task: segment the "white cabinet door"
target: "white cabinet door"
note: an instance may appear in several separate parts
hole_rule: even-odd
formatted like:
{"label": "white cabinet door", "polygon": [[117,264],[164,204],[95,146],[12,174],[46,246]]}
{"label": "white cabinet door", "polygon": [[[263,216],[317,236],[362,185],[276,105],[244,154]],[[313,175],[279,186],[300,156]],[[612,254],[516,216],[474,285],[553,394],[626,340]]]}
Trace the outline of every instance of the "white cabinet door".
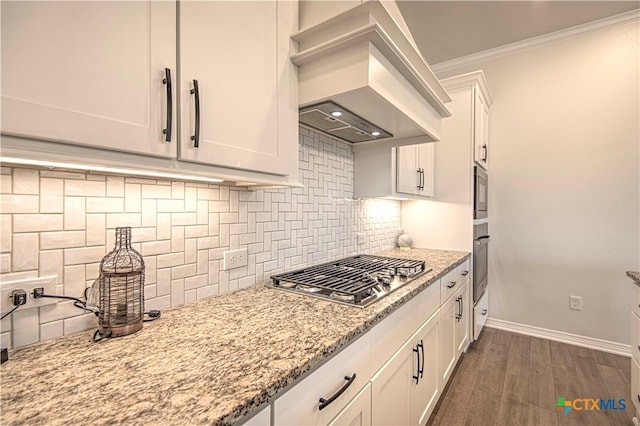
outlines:
{"label": "white cabinet door", "polygon": [[416,354],[413,350],[416,346],[414,341],[410,340],[385,364],[371,380],[372,398],[372,425],[410,425],[410,403],[412,382],[416,382],[413,377],[417,377],[418,371]]}
{"label": "white cabinet door", "polygon": [[371,385],[367,384],[363,390],[345,407],[343,411],[334,418],[329,424],[329,426],[371,426]]}
{"label": "white cabinet door", "polygon": [[446,383],[454,368],[456,359],[454,338],[455,339],[456,316],[458,311],[459,305],[455,297],[451,296],[442,307],[440,313],[440,322],[438,330],[438,370],[441,383]]}
{"label": "white cabinet door", "polygon": [[431,143],[424,144],[404,146],[395,148],[397,160],[396,185],[396,191],[400,193],[423,196],[434,196],[434,174],[435,146]]}
{"label": "white cabinet door", "polygon": [[2,119],[2,133],[7,134],[166,157],[175,157],[177,136],[174,110],[171,142],[166,142],[162,131],[167,127],[167,92],[164,84],[165,68],[170,68],[175,98],[176,74],[176,36],[175,2],[139,1],[98,2],[92,1],[63,2],[59,1],[10,1],[1,3]]}
{"label": "white cabinet door", "polygon": [[469,293],[466,284],[456,296],[454,300],[460,297],[460,310],[455,322],[455,342],[456,360],[461,354],[465,348],[469,339]]}
{"label": "white cabinet door", "polygon": [[422,169],[422,177],[421,188],[419,195],[433,197],[435,193],[435,143],[426,143],[418,145],[419,153],[419,168]]}
{"label": "white cabinet door", "polygon": [[416,425],[425,425],[437,402],[441,387],[441,383],[438,374],[437,360],[439,343],[438,338],[439,319],[437,313],[421,327],[417,334],[416,340],[420,350],[419,354],[421,362],[419,381],[411,388],[411,424]]}
{"label": "white cabinet door", "polygon": [[[264,1],[210,1],[206,2],[188,1],[180,3],[180,46],[182,135],[179,155],[182,160],[283,175],[288,174],[290,155],[297,155],[297,144],[279,137],[278,131],[279,59],[278,36],[283,37],[278,27],[278,3],[274,0]],[[195,127],[199,108],[199,129]],[[196,148],[196,130],[198,130],[198,139]],[[195,92],[195,80],[199,88]]]}
{"label": "white cabinet door", "polygon": [[478,87],[476,85],[475,92],[475,109],[474,114],[475,118],[474,129],[474,161],[488,171],[489,168],[489,112],[487,104]]}
{"label": "white cabinet door", "polygon": [[271,406],[267,406],[254,416],[245,423],[244,422],[244,426],[270,426],[271,422]]}
{"label": "white cabinet door", "polygon": [[411,145],[394,148],[396,149],[397,164],[396,183],[396,191],[400,193],[419,195],[421,176],[418,165],[419,150],[417,145]]}

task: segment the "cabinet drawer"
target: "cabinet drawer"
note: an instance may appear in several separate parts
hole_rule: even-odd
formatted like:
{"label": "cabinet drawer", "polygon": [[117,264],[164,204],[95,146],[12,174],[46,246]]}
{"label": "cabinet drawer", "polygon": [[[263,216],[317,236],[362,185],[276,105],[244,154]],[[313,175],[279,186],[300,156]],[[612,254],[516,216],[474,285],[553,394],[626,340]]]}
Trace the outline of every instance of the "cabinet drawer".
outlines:
{"label": "cabinet drawer", "polygon": [[461,286],[461,282],[457,267],[442,277],[441,282],[441,298],[440,302],[442,304],[452,296]]}
{"label": "cabinet drawer", "polygon": [[636,417],[640,416],[640,365],[636,361],[632,359],[631,362],[631,396],[635,410]]}
{"label": "cabinet drawer", "polygon": [[639,318],[640,316],[640,288],[637,284],[633,283],[632,286],[632,310]]}
{"label": "cabinet drawer", "polygon": [[474,309],[474,340],[478,340],[477,339],[488,317],[488,298],[489,290],[487,289],[484,294],[478,302]]}
{"label": "cabinet drawer", "polygon": [[468,281],[470,277],[470,262],[468,258],[467,260],[457,267],[458,279],[459,283],[464,283]]}
{"label": "cabinet drawer", "polygon": [[631,350],[632,356],[640,365],[640,318],[634,314],[631,314],[632,319],[631,324]]}
{"label": "cabinet drawer", "polygon": [[436,281],[419,294],[374,327],[371,332],[372,336],[371,350],[372,366],[372,371],[375,372],[414,334],[424,321],[425,319],[430,317],[440,307],[440,286],[439,281]]}
{"label": "cabinet drawer", "polygon": [[[327,425],[368,382],[372,374],[370,358],[371,340],[371,333],[367,333],[349,346],[279,398],[274,403],[274,424],[281,425]],[[319,410],[320,398],[329,399],[348,383],[346,379],[352,377],[355,373],[356,377],[341,395],[323,409]]]}

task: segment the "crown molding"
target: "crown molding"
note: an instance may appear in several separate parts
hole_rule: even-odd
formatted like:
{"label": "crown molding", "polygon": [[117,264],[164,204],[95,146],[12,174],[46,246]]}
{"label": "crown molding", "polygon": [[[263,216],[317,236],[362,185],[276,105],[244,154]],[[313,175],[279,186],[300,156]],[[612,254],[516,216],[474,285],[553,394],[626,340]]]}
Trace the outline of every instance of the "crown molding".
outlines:
{"label": "crown molding", "polygon": [[509,55],[555,43],[568,40],[588,34],[606,30],[616,27],[639,21],[640,19],[640,9],[635,9],[627,12],[580,25],[523,40],[453,59],[430,66],[436,74],[447,72],[461,67],[476,64]]}
{"label": "crown molding", "polygon": [[482,93],[483,97],[486,101],[488,107],[492,106],[493,101],[486,78],[482,70],[476,71],[440,80],[441,84],[445,87],[446,90],[453,90],[473,85],[477,85]]}

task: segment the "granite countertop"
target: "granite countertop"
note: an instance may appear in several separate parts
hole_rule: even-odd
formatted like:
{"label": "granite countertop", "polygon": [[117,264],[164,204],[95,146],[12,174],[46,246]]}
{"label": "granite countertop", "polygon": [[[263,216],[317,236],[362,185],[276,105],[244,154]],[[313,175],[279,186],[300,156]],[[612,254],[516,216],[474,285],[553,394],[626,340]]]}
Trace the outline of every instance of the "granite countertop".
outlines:
{"label": "granite countertop", "polygon": [[152,424],[231,424],[271,401],[299,378],[317,367],[466,258],[470,253],[413,248],[410,252],[392,249],[377,254],[391,256],[424,259],[433,270],[365,309],[339,304],[258,285],[163,312],[160,320],[145,324],[142,330],[129,336],[92,343],[93,330],[45,342],[12,352],[9,361],[0,367],[1,378],[0,403],[2,424],[86,424],[97,423]]}
{"label": "granite countertop", "polygon": [[626,273],[628,277],[630,277],[636,284],[640,286],[640,272],[628,271]]}

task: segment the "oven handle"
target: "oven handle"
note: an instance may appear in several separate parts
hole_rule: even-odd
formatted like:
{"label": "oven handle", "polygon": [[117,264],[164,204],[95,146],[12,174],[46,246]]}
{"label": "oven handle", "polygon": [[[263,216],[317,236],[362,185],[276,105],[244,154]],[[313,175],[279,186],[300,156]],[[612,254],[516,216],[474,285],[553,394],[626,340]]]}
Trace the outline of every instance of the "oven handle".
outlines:
{"label": "oven handle", "polygon": [[356,372],[351,377],[345,376],[344,378],[347,382],[334,394],[330,398],[326,399],[322,398],[319,399],[320,404],[319,406],[319,410],[323,410],[325,408],[338,398],[341,394],[345,392],[348,387],[352,384],[356,377]]}

